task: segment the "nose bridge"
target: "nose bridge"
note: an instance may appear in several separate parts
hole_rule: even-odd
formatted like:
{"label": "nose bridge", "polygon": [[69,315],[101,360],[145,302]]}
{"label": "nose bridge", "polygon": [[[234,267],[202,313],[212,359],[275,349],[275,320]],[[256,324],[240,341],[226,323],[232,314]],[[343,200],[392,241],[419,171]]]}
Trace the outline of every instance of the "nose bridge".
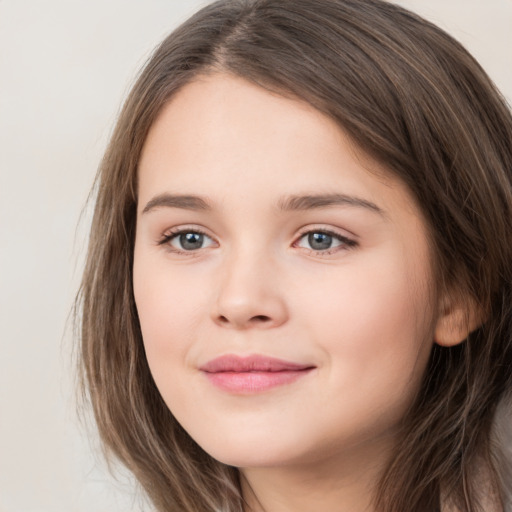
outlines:
{"label": "nose bridge", "polygon": [[238,244],[229,251],[224,260],[218,276],[216,298],[213,310],[214,321],[226,327],[242,329],[254,327],[267,328],[281,325],[287,319],[287,311],[285,297],[277,282],[279,273],[275,259],[269,250],[261,245],[257,247],[252,242]]}

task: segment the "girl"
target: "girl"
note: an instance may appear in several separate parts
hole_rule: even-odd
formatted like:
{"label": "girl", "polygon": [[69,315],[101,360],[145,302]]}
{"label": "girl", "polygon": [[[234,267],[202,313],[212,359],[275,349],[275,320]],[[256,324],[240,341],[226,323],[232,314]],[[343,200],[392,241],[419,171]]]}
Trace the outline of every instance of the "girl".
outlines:
{"label": "girl", "polygon": [[506,416],[511,385],[512,337],[512,118],[504,101],[474,59],[443,31],[400,7],[378,0],[221,0],[202,9],[163,42],[142,72],[123,109],[99,172],[97,199],[80,299],[83,376],[105,446],[135,474],[159,511],[341,511],[362,512],[503,511],[507,505],[507,465],[495,423],[498,410]]}

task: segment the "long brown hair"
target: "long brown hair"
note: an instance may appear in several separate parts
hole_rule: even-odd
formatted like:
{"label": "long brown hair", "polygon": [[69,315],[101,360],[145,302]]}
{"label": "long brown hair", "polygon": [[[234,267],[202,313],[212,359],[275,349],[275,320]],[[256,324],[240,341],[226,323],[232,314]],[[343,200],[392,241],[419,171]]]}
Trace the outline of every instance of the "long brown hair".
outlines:
{"label": "long brown hair", "polygon": [[424,215],[433,241],[438,288],[451,289],[476,303],[485,314],[483,324],[462,343],[449,349],[435,345],[417,399],[403,421],[400,444],[376,491],[375,501],[378,512],[431,512],[439,509],[440,495],[462,511],[483,511],[481,474],[485,475],[487,498],[500,507],[502,486],[493,458],[491,428],[497,405],[512,388],[512,118],[506,103],[476,61],[456,41],[434,25],[397,6],[380,0],[221,0],[202,9],[165,39],[143,70],[123,108],[97,177],[97,197],[86,266],[77,304],[81,329],[81,371],[104,445],[133,472],[160,512],[243,511],[238,471],[211,458],[181,428],[159,395],[147,365],[132,291],[132,265],[137,203],[137,165],[147,133],[165,103],[182,87],[199,75],[219,71],[231,73],[278,93],[304,100],[335,120],[360,148],[385,166],[409,187]]}

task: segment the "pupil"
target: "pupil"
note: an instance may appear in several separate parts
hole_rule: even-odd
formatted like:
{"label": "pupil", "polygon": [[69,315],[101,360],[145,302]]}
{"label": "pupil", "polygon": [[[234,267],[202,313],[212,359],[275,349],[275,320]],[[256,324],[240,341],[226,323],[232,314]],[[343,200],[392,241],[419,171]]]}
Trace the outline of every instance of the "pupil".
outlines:
{"label": "pupil", "polygon": [[180,243],[184,250],[191,250],[201,248],[204,238],[202,234],[198,233],[188,233],[180,235]]}
{"label": "pupil", "polygon": [[329,249],[332,244],[332,236],[324,233],[312,233],[308,235],[308,242],[312,249],[316,250]]}

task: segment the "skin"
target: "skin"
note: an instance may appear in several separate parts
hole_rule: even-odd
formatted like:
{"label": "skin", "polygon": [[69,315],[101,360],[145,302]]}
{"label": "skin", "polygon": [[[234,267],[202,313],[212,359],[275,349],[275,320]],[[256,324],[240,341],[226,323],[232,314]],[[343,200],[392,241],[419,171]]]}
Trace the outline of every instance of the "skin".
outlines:
{"label": "skin", "polygon": [[[438,314],[433,310],[432,268],[426,227],[418,208],[405,186],[359,151],[333,121],[301,101],[278,96],[238,78],[219,73],[201,77],[178,92],[163,109],[147,137],[139,167],[139,205],[134,260],[134,291],[148,362],[158,388],[175,417],[204,450],[222,462],[239,467],[248,510],[287,511],[371,511],[371,492],[393,447],[398,424],[417,392],[436,333]],[[315,367],[293,382],[260,392],[232,393],[215,387],[199,368],[210,360],[225,354],[249,355],[260,354]],[[293,195],[346,195],[358,201],[290,210],[278,207]],[[329,249],[312,248],[308,234],[325,230],[336,234]],[[204,232],[203,244],[186,251],[175,232],[195,233]],[[163,194],[199,196],[209,203],[209,210],[190,202],[162,200]]]}

